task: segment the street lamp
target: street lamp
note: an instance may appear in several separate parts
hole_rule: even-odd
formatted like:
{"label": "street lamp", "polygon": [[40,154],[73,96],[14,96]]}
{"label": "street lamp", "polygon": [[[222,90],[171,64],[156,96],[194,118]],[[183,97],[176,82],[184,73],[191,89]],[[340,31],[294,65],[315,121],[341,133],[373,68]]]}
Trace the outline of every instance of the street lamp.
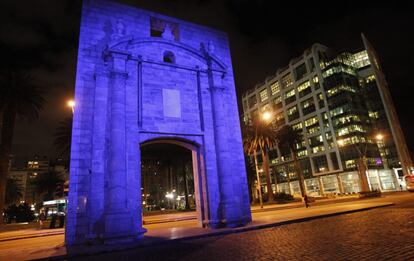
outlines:
{"label": "street lamp", "polygon": [[[263,169],[259,169],[258,164],[257,156],[257,152],[255,150],[254,152],[254,159],[256,172],[257,184],[260,207],[261,208],[263,209],[263,204],[261,187],[261,183],[260,176],[263,171]],[[267,111],[266,111],[261,115],[261,119],[265,121],[269,121],[272,117],[271,113]],[[257,131],[256,132],[257,134]]]}
{"label": "street lamp", "polygon": [[382,134],[378,134],[375,136],[376,142],[377,140],[377,145],[379,150],[382,163],[385,169],[387,169],[389,168],[387,159],[386,158],[385,151],[384,147],[385,145],[383,141],[384,141],[384,136]]}
{"label": "street lamp", "polygon": [[263,120],[267,121],[271,119],[271,113],[267,111],[263,113],[262,116]]}
{"label": "street lamp", "polygon": [[72,111],[73,114],[74,112],[74,108],[76,104],[74,100],[69,100],[67,103],[68,106],[71,107]]}

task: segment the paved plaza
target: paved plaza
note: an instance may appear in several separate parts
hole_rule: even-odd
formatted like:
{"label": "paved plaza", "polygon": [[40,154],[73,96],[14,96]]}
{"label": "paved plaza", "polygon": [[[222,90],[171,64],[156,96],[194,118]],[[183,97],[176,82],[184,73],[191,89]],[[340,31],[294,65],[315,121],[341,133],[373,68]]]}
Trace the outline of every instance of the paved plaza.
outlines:
{"label": "paved plaza", "polygon": [[[253,211],[253,221],[249,226],[232,229],[223,229],[213,230],[198,228],[195,220],[185,215],[183,221],[163,222],[145,225],[148,230],[144,239],[137,245],[125,245],[121,248],[132,248],[127,250],[112,246],[91,246],[66,249],[63,243],[63,230],[46,231],[29,229],[22,231],[0,233],[0,260],[24,260],[50,257],[59,258],[91,258],[111,260],[116,258],[122,260],[128,257],[140,260],[258,260],[291,259],[327,260],[331,256],[348,260],[354,255],[369,253],[374,257],[381,259],[380,255],[403,255],[400,251],[409,256],[414,257],[408,246],[413,247],[414,238],[410,234],[414,234],[414,194],[406,193],[395,193],[379,199],[355,200],[341,203],[314,205],[307,209],[303,207],[289,208],[279,206],[280,209],[267,209],[263,211]],[[384,249],[385,245],[394,246],[385,253],[375,253],[380,249]],[[49,232],[48,236],[41,235]],[[360,252],[367,247],[367,251]]]}

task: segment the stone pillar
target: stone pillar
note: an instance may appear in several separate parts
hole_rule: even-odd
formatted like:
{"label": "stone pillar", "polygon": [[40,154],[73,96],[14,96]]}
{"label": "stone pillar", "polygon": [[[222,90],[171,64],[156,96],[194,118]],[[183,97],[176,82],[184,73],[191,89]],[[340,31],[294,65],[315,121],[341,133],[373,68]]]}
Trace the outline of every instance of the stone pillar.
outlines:
{"label": "stone pillar", "polygon": [[[232,227],[246,224],[249,220],[244,220],[241,208],[240,209],[241,197],[234,189],[234,179],[229,164],[230,163],[227,136],[230,135],[226,127],[226,115],[224,103],[224,97],[225,87],[220,85],[222,75],[215,74],[211,70],[209,73],[210,79],[209,79],[213,113],[214,131],[215,144],[217,157],[217,168],[220,194],[219,213],[220,224],[211,224],[213,227],[226,226]],[[239,199],[239,203],[235,201]]]}
{"label": "stone pillar", "polygon": [[127,54],[121,53],[112,53],[113,63],[113,70],[110,72],[111,80],[109,103],[110,116],[109,129],[109,152],[108,171],[106,183],[107,199],[105,215],[105,240],[110,243],[115,238],[124,240],[129,238],[132,239],[132,232],[133,222],[131,214],[128,210],[127,205],[127,189],[126,148],[126,94],[125,83],[128,75],[125,69],[126,64]]}
{"label": "stone pillar", "polygon": [[106,160],[105,161],[108,149],[106,145],[106,136],[108,129],[108,107],[109,81],[110,79],[108,71],[104,68],[99,68],[95,74],[95,84],[94,107],[93,127],[92,146],[92,166],[90,174],[90,181],[88,207],[89,227],[88,240],[93,240],[99,238],[104,232],[104,223],[102,219],[105,208],[105,172],[107,171]]}

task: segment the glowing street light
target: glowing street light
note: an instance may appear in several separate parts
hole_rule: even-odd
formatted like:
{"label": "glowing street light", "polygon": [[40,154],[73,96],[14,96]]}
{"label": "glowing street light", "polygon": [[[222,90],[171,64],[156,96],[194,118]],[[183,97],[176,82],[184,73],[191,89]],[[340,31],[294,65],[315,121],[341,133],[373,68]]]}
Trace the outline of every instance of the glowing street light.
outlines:
{"label": "glowing street light", "polygon": [[376,137],[377,140],[379,141],[383,140],[383,135],[381,134],[377,134]]}
{"label": "glowing street light", "polygon": [[74,108],[76,104],[74,100],[69,100],[67,103],[68,106],[71,107],[72,111],[73,114],[74,112]]}
{"label": "glowing street light", "polygon": [[262,118],[265,120],[269,120],[271,117],[271,113],[267,111],[263,113]]}

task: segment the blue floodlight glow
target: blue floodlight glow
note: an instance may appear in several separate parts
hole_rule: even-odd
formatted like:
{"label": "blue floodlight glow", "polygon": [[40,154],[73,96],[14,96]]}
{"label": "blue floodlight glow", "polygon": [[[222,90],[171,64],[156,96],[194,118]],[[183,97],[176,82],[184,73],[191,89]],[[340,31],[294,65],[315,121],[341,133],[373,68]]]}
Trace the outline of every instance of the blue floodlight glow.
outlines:
{"label": "blue floodlight glow", "polygon": [[[251,221],[250,207],[239,119],[230,52],[226,34],[219,31],[110,1],[83,1],[75,91],[76,106],[73,123],[67,223],[65,237],[67,245],[104,242],[113,243],[137,240],[146,232],[142,225],[141,154],[141,147],[159,143],[179,145],[191,151],[194,176],[194,197],[196,201],[198,223],[204,227],[243,226]],[[176,199],[177,193],[170,192],[166,198]]]}

